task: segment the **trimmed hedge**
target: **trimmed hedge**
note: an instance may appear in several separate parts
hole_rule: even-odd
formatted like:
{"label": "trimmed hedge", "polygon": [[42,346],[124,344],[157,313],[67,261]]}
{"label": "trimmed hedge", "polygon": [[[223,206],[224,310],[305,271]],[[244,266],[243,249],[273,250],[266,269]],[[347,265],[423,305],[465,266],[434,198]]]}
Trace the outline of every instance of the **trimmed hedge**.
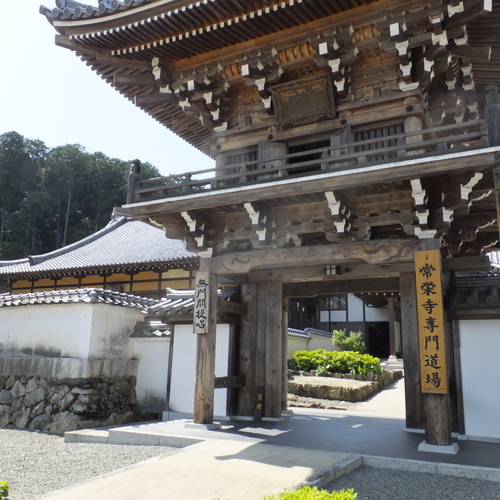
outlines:
{"label": "trimmed hedge", "polygon": [[262,500],[355,500],[357,495],[352,489],[328,492],[327,490],[321,490],[316,487],[305,486],[296,491],[286,491],[277,496],[267,496]]}
{"label": "trimmed hedge", "polygon": [[308,372],[315,370],[318,375],[325,375],[329,373],[343,373],[360,374],[373,373],[380,374],[383,370],[380,364],[380,359],[367,354],[362,354],[352,351],[327,351],[323,349],[319,349],[314,351],[296,351],[289,363],[289,367]]}

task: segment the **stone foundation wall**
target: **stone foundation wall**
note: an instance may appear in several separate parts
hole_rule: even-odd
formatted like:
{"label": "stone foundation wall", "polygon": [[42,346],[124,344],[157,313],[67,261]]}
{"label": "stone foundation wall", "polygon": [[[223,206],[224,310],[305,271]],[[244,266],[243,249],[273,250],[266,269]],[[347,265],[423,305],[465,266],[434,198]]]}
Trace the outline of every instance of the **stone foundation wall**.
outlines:
{"label": "stone foundation wall", "polygon": [[[348,378],[367,382],[366,384],[356,387],[333,386],[328,384],[308,383],[307,382],[301,383],[293,381],[288,381],[288,392],[298,396],[314,398],[355,402],[365,401],[376,393],[385,388],[403,376],[403,371],[398,370],[392,371],[385,371],[380,374],[355,375],[339,374],[332,375],[335,378]],[[307,373],[300,372],[301,376]]]}
{"label": "stone foundation wall", "polygon": [[66,379],[42,377],[38,375],[0,375],[0,426],[13,426],[20,429],[36,429],[61,434],[69,430],[118,425],[144,420],[145,416],[137,406],[135,395],[135,377],[131,376],[120,377],[74,378]]}

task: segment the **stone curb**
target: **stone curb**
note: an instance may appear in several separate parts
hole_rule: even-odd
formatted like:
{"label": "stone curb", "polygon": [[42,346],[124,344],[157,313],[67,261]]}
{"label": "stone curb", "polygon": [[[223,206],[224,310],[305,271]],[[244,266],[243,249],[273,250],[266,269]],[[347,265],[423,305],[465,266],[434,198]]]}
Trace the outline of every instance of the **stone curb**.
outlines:
{"label": "stone curb", "polygon": [[331,466],[324,469],[318,473],[310,477],[303,485],[320,487],[324,486],[332,481],[341,477],[364,465],[363,457],[361,455],[351,454]]}
{"label": "stone curb", "polygon": [[453,464],[437,462],[431,462],[416,460],[381,457],[364,455],[363,458],[363,465],[377,468],[394,469],[411,472],[420,472],[475,479],[492,481],[500,483],[500,469],[484,467]]}

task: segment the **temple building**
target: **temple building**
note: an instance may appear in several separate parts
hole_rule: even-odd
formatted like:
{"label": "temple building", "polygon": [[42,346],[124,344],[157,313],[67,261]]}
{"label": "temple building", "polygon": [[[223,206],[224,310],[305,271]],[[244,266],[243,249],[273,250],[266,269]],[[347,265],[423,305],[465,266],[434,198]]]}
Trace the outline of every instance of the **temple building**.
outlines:
{"label": "temple building", "polygon": [[[451,299],[459,274],[490,270],[489,260],[484,255],[498,246],[500,122],[500,46],[497,35],[500,1],[326,0],[102,0],[96,5],[58,0],[55,8],[40,8],[57,32],[55,43],[74,52],[86,64],[132,103],[216,161],[214,170],[185,172],[183,182],[173,185],[170,178],[141,181],[138,172],[131,186],[132,198],[114,214],[160,225],[168,238],[182,240],[201,257],[195,292],[194,329],[198,340],[194,421],[205,425],[213,422],[215,329],[218,285],[233,286],[232,313],[241,317],[231,349],[236,362],[237,415],[249,417],[259,405],[265,418],[279,418],[286,407],[286,365],[287,299],[342,294],[385,294],[399,303],[405,372],[407,428],[425,430],[425,446],[452,449],[451,432],[466,433],[470,392],[463,393],[460,336],[480,335],[468,318],[459,317]],[[395,355],[395,331],[390,332],[390,352]],[[493,419],[498,408],[488,410]]]}

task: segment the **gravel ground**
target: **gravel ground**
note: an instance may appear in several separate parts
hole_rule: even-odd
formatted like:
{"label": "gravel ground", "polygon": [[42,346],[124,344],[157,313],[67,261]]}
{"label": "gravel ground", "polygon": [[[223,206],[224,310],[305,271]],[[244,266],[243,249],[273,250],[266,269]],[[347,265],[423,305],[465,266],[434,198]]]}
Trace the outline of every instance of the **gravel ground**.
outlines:
{"label": "gravel ground", "polygon": [[64,443],[63,437],[40,432],[1,428],[0,433],[0,480],[8,480],[10,487],[9,500],[25,500],[37,498],[46,493],[85,481],[92,478],[154,457],[172,455],[179,449],[163,446],[140,446],[73,443]]}
{"label": "gravel ground", "polygon": [[471,500],[495,500],[500,499],[500,483],[497,482],[426,473],[412,472],[370,467],[361,467],[324,487],[330,491],[353,488],[358,495],[356,500]]}

